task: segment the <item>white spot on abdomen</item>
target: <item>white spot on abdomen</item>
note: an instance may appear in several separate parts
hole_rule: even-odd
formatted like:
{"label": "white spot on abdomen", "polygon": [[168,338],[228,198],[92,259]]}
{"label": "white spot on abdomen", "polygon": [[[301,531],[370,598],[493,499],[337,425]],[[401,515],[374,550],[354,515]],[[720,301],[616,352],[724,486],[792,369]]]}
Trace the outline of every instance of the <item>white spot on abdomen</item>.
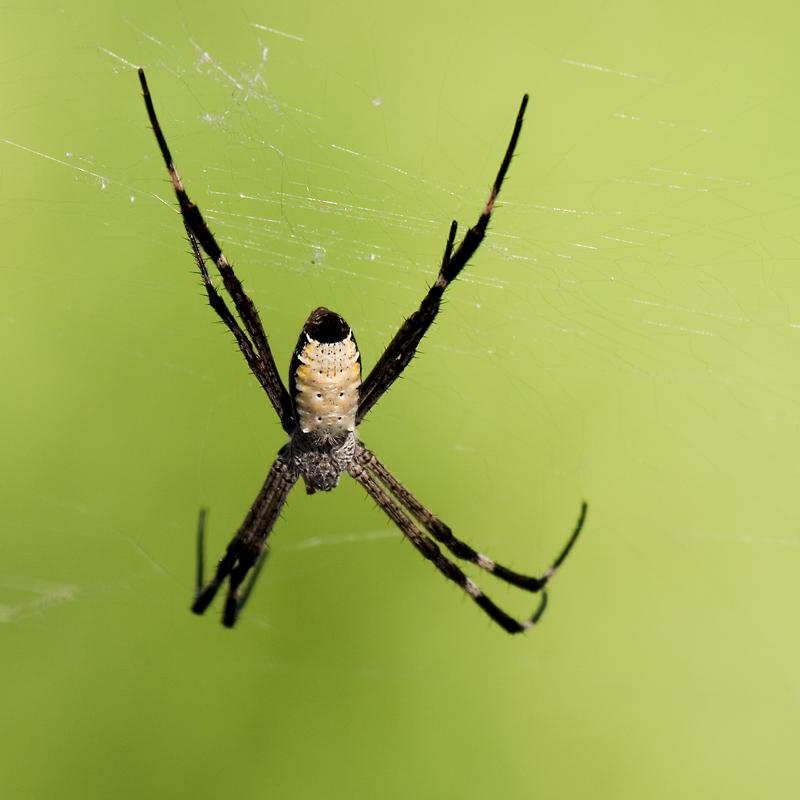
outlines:
{"label": "white spot on abdomen", "polygon": [[359,354],[351,335],[339,342],[327,343],[318,342],[306,334],[307,341],[298,357],[300,363],[296,371],[296,393],[295,400],[300,426],[303,433],[316,432],[338,433],[355,430],[355,417],[358,405],[361,376]]}

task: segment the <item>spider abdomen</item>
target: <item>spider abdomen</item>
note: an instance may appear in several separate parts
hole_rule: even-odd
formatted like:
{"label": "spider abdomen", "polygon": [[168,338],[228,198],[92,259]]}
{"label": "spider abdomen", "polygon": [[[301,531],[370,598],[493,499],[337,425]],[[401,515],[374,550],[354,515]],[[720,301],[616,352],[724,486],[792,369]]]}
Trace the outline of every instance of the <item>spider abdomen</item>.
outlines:
{"label": "spider abdomen", "polygon": [[293,393],[298,426],[304,434],[319,434],[323,439],[354,431],[361,381],[360,355],[351,331],[342,318],[326,309],[316,309],[306,323],[293,359]]}
{"label": "spider abdomen", "polygon": [[336,343],[321,343],[310,337],[298,357],[300,363],[296,371],[296,388],[295,403],[300,427],[303,433],[318,432],[336,433],[354,430],[360,383],[360,367],[357,349],[351,337]]}

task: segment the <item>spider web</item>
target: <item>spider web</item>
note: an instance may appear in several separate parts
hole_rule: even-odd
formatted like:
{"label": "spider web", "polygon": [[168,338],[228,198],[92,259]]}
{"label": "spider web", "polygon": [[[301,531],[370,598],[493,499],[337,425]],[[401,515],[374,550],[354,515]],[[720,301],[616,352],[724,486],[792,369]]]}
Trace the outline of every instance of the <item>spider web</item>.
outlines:
{"label": "spider web", "polygon": [[[2,685],[16,687],[4,756],[18,754],[26,726],[36,724],[36,770],[20,759],[26,781],[38,779],[42,736],[58,778],[65,720],[76,721],[85,696],[128,753],[146,754],[148,741],[192,765],[216,797],[254,785],[216,785],[202,766],[246,754],[250,734],[272,780],[297,780],[313,762],[327,783],[304,794],[334,797],[354,763],[359,787],[392,774],[403,797],[437,783],[444,763],[460,765],[448,792],[526,797],[532,772],[542,796],[706,796],[731,785],[745,797],[790,786],[798,703],[795,575],[800,541],[794,504],[800,355],[794,29],[767,31],[783,15],[704,17],[700,7],[664,13],[662,45],[636,9],[551,7],[556,25],[534,8],[535,24],[508,24],[516,15],[463,6],[441,20],[434,9],[392,20],[343,5],[335,10],[353,24],[347,35],[331,10],[216,11],[137,7],[129,19],[106,7],[91,19],[57,8],[7,9],[4,119],[0,126],[0,188],[6,243],[0,341],[4,354],[2,496],[6,552],[0,576],[0,628],[10,638]],[[202,296],[142,104],[134,68],[143,64],[179,171],[258,305],[282,374],[304,318],[316,304],[331,306],[351,322],[368,369],[434,277],[450,220],[473,223],[503,152],[521,93],[532,93],[526,126],[486,242],[448,294],[444,311],[410,368],[364,423],[363,438],[402,481],[470,544],[515,569],[535,571],[557,552],[584,496],[590,505],[584,537],[555,583],[546,625],[521,647],[499,639],[465,598],[427,567],[350,481],[326,497],[294,494],[272,537],[273,557],[235,636],[224,640],[215,619],[189,620],[194,525],[199,506],[210,506],[208,562],[215,560],[250,504],[283,436],[264,398]],[[213,745],[240,749],[197,758],[197,708],[225,696],[212,718],[229,726]],[[146,698],[158,698],[153,718],[186,722],[171,734],[142,728],[141,747],[129,748],[129,730]],[[530,599],[471,572],[491,597],[514,613],[529,611]],[[93,733],[74,741],[102,765],[128,762]],[[131,770],[132,793],[152,795]],[[193,779],[184,768],[179,791],[190,793]],[[75,693],[69,670],[87,677]],[[313,717],[320,739],[301,727]]]}
{"label": "spider web", "polygon": [[[691,450],[733,478],[729,463],[681,432],[661,411],[660,388],[681,358],[687,385],[712,379],[733,402],[746,409],[765,382],[742,332],[765,324],[781,306],[767,303],[772,287],[754,308],[743,285],[725,284],[718,265],[762,259],[745,234],[737,236],[728,217],[699,235],[690,222],[704,203],[740,203],[754,188],[749,176],[672,157],[677,146],[690,154],[720,132],[696,113],[697,87],[563,55],[556,63],[568,82],[589,87],[602,80],[641,87],[639,108],[608,106],[598,142],[583,134],[571,137],[547,164],[531,163],[543,119],[529,115],[521,149],[486,245],[447,300],[446,319],[453,333],[433,336],[398,389],[413,409],[452,402],[447,386],[460,384],[461,403],[486,404],[486,384],[503,385],[490,401],[506,403],[510,420],[525,419],[530,404],[552,429],[545,446],[575,448],[578,437],[560,407],[581,408],[587,387],[611,374],[652,387],[651,412]],[[155,97],[184,178],[225,248],[246,271],[279,360],[298,326],[297,303],[283,303],[280,288],[300,280],[310,298],[344,298],[358,313],[357,332],[371,343],[386,342],[432,278],[449,217],[472,223],[505,140],[513,104],[487,135],[482,130],[458,145],[465,158],[448,153],[447,135],[465,119],[447,102],[433,126],[449,169],[429,171],[430,155],[409,156],[389,135],[391,104],[379,93],[334,77],[322,102],[300,104],[287,92],[275,89],[272,75],[305,60],[309,71],[329,71],[303,33],[251,21],[236,28],[242,53],[224,56],[195,34],[169,40],[127,22],[137,56],[100,41],[95,54],[98,66],[127,79],[138,61],[153,67]],[[87,191],[99,190],[116,203],[156,208],[158,241],[180,237],[168,187],[151,191],[158,166],[155,151],[140,155],[143,177],[75,149],[48,153],[29,142],[3,138],[5,146],[75,174]],[[570,173],[610,134],[649,140],[648,160],[634,167],[622,161],[598,180],[590,203],[563,202],[558,195],[595,177]],[[501,493],[503,481],[495,477],[474,420],[453,428],[436,444],[469,459],[480,480]],[[761,538],[746,526],[735,532],[703,531],[695,536],[797,546],[789,531]],[[360,117],[337,134],[324,110],[341,89]],[[540,511],[562,477],[579,474],[581,457],[576,451],[536,496]],[[213,383],[216,366],[188,367],[164,352],[161,368]],[[209,406],[201,436],[217,438],[215,423],[229,397]],[[719,367],[720,356],[740,354],[749,371]],[[370,541],[377,534],[343,532],[329,542]],[[711,413],[703,398],[689,392],[687,411]],[[787,343],[800,323],[787,312],[781,337]],[[139,275],[145,293],[160,291],[160,278]],[[627,193],[652,199],[659,212],[630,203]],[[688,252],[701,235],[706,259],[698,264]],[[773,399],[793,409],[788,387],[774,389]],[[160,570],[160,563],[131,541],[145,561]],[[315,536],[286,547],[306,547],[325,541]],[[244,376],[234,395],[253,394]],[[658,105],[673,109],[675,117],[648,109]],[[630,325],[637,325],[639,340],[630,345]],[[388,407],[390,425],[404,416]],[[412,393],[426,394],[429,400],[413,404]],[[498,540],[490,532],[487,550]],[[392,537],[389,525],[378,534]]]}

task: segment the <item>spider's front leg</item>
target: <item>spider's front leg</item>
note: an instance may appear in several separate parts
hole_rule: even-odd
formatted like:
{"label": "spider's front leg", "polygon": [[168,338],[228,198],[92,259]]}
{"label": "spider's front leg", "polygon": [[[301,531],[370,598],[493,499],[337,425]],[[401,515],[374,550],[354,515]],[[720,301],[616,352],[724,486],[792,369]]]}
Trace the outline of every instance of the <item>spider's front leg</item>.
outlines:
{"label": "spider's front leg", "polygon": [[445,556],[437,545],[421,531],[396,500],[390,495],[369,470],[354,460],[348,473],[359,482],[382,510],[390,517],[419,552],[436,567],[438,571],[461,588],[493,621],[509,633],[514,634],[524,632],[537,623],[543,613],[547,603],[547,593],[542,591],[540,601],[534,613],[526,619],[518,620],[511,616],[494,603],[463,571],[459,566]]}
{"label": "spider's front leg", "polygon": [[[251,592],[260,573],[266,554],[266,541],[298,476],[287,456],[288,448],[284,448],[272,466],[263,486],[240,528],[229,544],[211,579],[204,584],[203,563],[205,513],[201,512],[198,534],[198,549],[197,590],[191,611],[202,615],[211,603],[224,582],[228,579],[228,587],[222,622],[227,627],[233,627]],[[249,574],[249,579],[240,593],[240,588]]]}
{"label": "spider's front leg", "polygon": [[[379,506],[398,526],[425,558],[433,562],[437,569],[467,592],[490,618],[510,633],[518,633],[531,627],[541,618],[547,603],[546,586],[571,551],[583,527],[587,510],[587,503],[582,504],[579,518],[572,533],[556,559],[541,576],[529,576],[514,571],[478,552],[468,544],[454,536],[450,528],[429,511],[394,477],[371,451],[359,443],[352,463],[348,471],[366,490]],[[541,602],[531,617],[521,621],[514,619],[493,603],[471,579],[454,563],[445,557],[437,545],[431,540],[431,536],[442,544],[459,559],[468,561],[505,582],[534,593],[541,593]]]}
{"label": "spider's front leg", "polygon": [[556,572],[571,551],[583,528],[588,508],[587,502],[582,503],[578,519],[569,538],[552,564],[539,576],[526,575],[510,569],[481,553],[453,534],[450,527],[428,510],[384,465],[373,452],[360,444],[356,454],[357,461],[374,475],[415,519],[423,525],[424,529],[458,558],[472,563],[507,583],[531,592],[540,592]]}

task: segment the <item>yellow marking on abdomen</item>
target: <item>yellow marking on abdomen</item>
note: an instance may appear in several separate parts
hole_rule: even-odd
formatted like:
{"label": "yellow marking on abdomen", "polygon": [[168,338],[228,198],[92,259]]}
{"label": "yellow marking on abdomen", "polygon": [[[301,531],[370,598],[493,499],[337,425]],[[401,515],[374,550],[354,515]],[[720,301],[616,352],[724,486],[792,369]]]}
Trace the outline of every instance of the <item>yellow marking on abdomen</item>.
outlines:
{"label": "yellow marking on abdomen", "polygon": [[361,376],[359,354],[351,335],[339,342],[329,343],[318,342],[306,334],[307,341],[298,357],[300,364],[296,370],[296,391],[295,402],[302,433],[308,433],[314,431],[335,433],[355,430],[355,417],[358,405]]}

